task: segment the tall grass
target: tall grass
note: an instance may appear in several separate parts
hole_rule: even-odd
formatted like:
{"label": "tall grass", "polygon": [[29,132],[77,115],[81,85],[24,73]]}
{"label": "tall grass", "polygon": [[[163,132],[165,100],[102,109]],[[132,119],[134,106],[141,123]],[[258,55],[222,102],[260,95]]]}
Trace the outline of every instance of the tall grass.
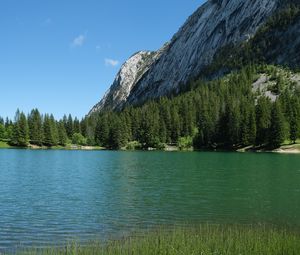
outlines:
{"label": "tall grass", "polygon": [[293,255],[300,254],[300,234],[296,232],[276,229],[263,226],[224,226],[202,225],[203,226],[185,228],[177,227],[170,230],[162,229],[122,240],[114,241],[102,244],[97,242],[86,245],[81,245],[74,243],[69,245],[64,248],[52,248],[40,250],[32,250],[25,252],[21,254],[46,254],[53,255],[70,254],[87,255],[89,254],[106,255],[199,255]]}

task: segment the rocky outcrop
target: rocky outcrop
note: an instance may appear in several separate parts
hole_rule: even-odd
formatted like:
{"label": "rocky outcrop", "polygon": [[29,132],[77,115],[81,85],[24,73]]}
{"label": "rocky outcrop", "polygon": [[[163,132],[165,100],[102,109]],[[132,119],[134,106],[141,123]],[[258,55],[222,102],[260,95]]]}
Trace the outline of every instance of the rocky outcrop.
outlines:
{"label": "rocky outcrop", "polygon": [[112,86],[110,88],[106,93],[101,101],[93,107],[89,114],[103,110],[117,109],[123,105],[126,101],[133,87],[139,80],[149,68],[154,61],[157,57],[157,53],[155,52],[140,51],[131,57],[123,64],[114,81]]}
{"label": "rocky outcrop", "polygon": [[126,104],[138,104],[150,99],[157,98],[165,95],[172,91],[179,90],[181,84],[185,84],[191,79],[197,76],[203,68],[212,62],[214,56],[219,49],[229,44],[237,44],[252,37],[258,29],[273,12],[276,8],[277,4],[280,0],[209,0],[194,13],[174,36],[171,41],[155,53],[145,52],[141,52],[135,55],[131,58],[123,65],[112,86],[100,103],[95,106],[91,112],[107,109],[113,110],[122,108]]}

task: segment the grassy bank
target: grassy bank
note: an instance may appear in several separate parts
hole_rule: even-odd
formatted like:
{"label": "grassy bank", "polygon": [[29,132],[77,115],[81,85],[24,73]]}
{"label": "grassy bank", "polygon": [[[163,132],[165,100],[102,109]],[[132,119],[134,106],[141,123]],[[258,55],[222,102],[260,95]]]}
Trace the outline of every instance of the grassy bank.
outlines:
{"label": "grassy bank", "polygon": [[0,140],[0,149],[3,148],[11,148],[11,147],[7,142],[3,141]]}
{"label": "grassy bank", "polygon": [[300,234],[296,232],[281,230],[260,226],[212,226],[207,225],[191,228],[176,228],[172,230],[159,230],[143,235],[136,235],[136,237],[111,242],[106,244],[94,243],[85,246],[81,246],[74,243],[64,248],[40,250],[33,250],[20,254],[50,254],[54,255],[67,254],[79,254],[118,255],[152,255],[167,254],[171,255],[175,254],[188,255],[260,255],[291,255],[299,254],[300,250]]}
{"label": "grassy bank", "polygon": [[6,141],[1,141],[0,139],[0,149],[7,149],[11,148],[22,149],[41,150],[46,150],[50,149],[57,150],[101,150],[105,149],[103,147],[95,146],[89,146],[73,145],[69,144],[65,146],[54,146],[50,147],[42,146],[38,146],[30,144],[26,147],[16,147],[12,146]]}

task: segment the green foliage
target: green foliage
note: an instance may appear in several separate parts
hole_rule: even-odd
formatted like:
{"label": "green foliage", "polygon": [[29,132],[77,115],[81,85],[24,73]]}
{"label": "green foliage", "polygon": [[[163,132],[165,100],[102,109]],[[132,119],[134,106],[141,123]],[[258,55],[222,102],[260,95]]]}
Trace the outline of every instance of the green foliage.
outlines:
{"label": "green foliage", "polygon": [[73,255],[75,254],[82,255],[94,254],[101,255],[164,255],[162,254],[175,255],[183,254],[186,255],[198,254],[205,255],[233,255],[237,254],[250,255],[259,255],[263,254],[274,255],[292,255],[299,254],[300,246],[300,237],[298,232],[291,231],[273,228],[266,226],[239,226],[202,225],[190,227],[162,227],[151,232],[143,233],[137,232],[134,237],[122,238],[119,240],[102,243],[98,242],[93,242],[83,245],[71,243],[65,247],[59,248],[50,248],[25,251],[24,254],[41,255],[45,254],[60,255]]}
{"label": "green foliage", "polygon": [[64,146],[66,146],[68,142],[68,138],[67,133],[65,129],[65,125],[64,125],[63,121],[59,121],[57,125],[58,127],[58,137],[59,145]]}
{"label": "green foliage", "polygon": [[0,140],[4,139],[5,137],[5,129],[4,124],[0,123]]}
{"label": "green foliage", "polygon": [[290,140],[294,143],[296,143],[296,141],[300,136],[300,103],[298,98],[293,98],[291,102],[291,107],[289,119],[290,131]]}
{"label": "green foliage", "polygon": [[280,146],[284,141],[286,136],[285,129],[285,122],[284,115],[283,115],[279,101],[276,101],[273,105],[271,115],[271,124],[269,132],[268,145],[273,149],[280,147]]}
{"label": "green foliage", "polygon": [[50,116],[46,114],[44,118],[44,122],[43,126],[44,132],[44,137],[43,144],[47,146],[54,146],[58,145],[59,141],[59,136],[56,122],[54,119],[53,115],[50,115]]}
{"label": "green foliage", "polygon": [[33,109],[28,117],[29,130],[30,136],[30,142],[33,144],[41,146],[43,143],[43,128],[42,117],[39,112],[38,109]]}
{"label": "green foliage", "polygon": [[73,122],[73,126],[72,124],[73,128],[73,133],[81,133],[81,129],[80,122],[77,118],[76,116]]}
{"label": "green foliage", "polygon": [[126,135],[125,123],[121,121],[122,120],[115,115],[114,115],[111,121],[111,126],[109,135],[108,148],[117,150],[120,149],[125,146],[127,142]]}
{"label": "green foliage", "polygon": [[126,146],[126,150],[138,150],[142,149],[142,144],[137,141],[131,141],[133,142],[128,142]]}
{"label": "green foliage", "polygon": [[181,150],[187,150],[192,148],[193,146],[193,138],[190,136],[186,136],[188,137],[180,137],[178,141],[178,148]]}
{"label": "green foliage", "polygon": [[66,131],[69,139],[73,139],[72,138],[74,131],[74,124],[73,119],[70,113],[68,117],[68,119],[65,115],[63,120],[64,122]]}
{"label": "green foliage", "polygon": [[72,139],[72,143],[76,145],[80,145],[84,146],[87,145],[87,140],[82,134],[78,133],[74,133]]}
{"label": "green foliage", "polygon": [[13,126],[11,144],[15,146],[25,147],[28,145],[29,141],[29,129],[27,121],[27,119],[24,113],[17,110],[15,117],[15,122]]}
{"label": "green foliage", "polygon": [[97,120],[97,122],[95,130],[95,141],[98,146],[102,146],[104,147],[108,145],[109,137],[109,130],[108,119],[107,115],[105,115],[101,117]]}
{"label": "green foliage", "polygon": [[0,147],[1,149],[6,148],[11,148],[11,147],[7,142],[3,141],[0,140]]}
{"label": "green foliage", "polygon": [[271,124],[271,112],[272,104],[270,99],[266,97],[263,96],[258,99],[256,107],[256,123],[257,127],[256,140],[256,145],[265,145],[268,141],[268,134]]}

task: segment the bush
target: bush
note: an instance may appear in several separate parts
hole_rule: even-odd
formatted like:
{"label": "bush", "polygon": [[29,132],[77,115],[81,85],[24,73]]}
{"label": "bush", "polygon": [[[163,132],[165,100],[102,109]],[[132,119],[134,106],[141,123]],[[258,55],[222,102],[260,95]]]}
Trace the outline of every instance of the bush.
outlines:
{"label": "bush", "polygon": [[79,133],[75,133],[74,135],[73,133],[72,139],[72,143],[78,145],[83,145],[81,146],[87,145],[87,140],[83,135]]}
{"label": "bush", "polygon": [[126,150],[138,150],[142,149],[142,147],[141,143],[140,143],[137,141],[131,141],[133,142],[129,142],[126,146]]}
{"label": "bush", "polygon": [[189,136],[185,137],[180,137],[178,141],[178,146],[180,150],[184,150],[191,149],[193,146],[193,138]]}

